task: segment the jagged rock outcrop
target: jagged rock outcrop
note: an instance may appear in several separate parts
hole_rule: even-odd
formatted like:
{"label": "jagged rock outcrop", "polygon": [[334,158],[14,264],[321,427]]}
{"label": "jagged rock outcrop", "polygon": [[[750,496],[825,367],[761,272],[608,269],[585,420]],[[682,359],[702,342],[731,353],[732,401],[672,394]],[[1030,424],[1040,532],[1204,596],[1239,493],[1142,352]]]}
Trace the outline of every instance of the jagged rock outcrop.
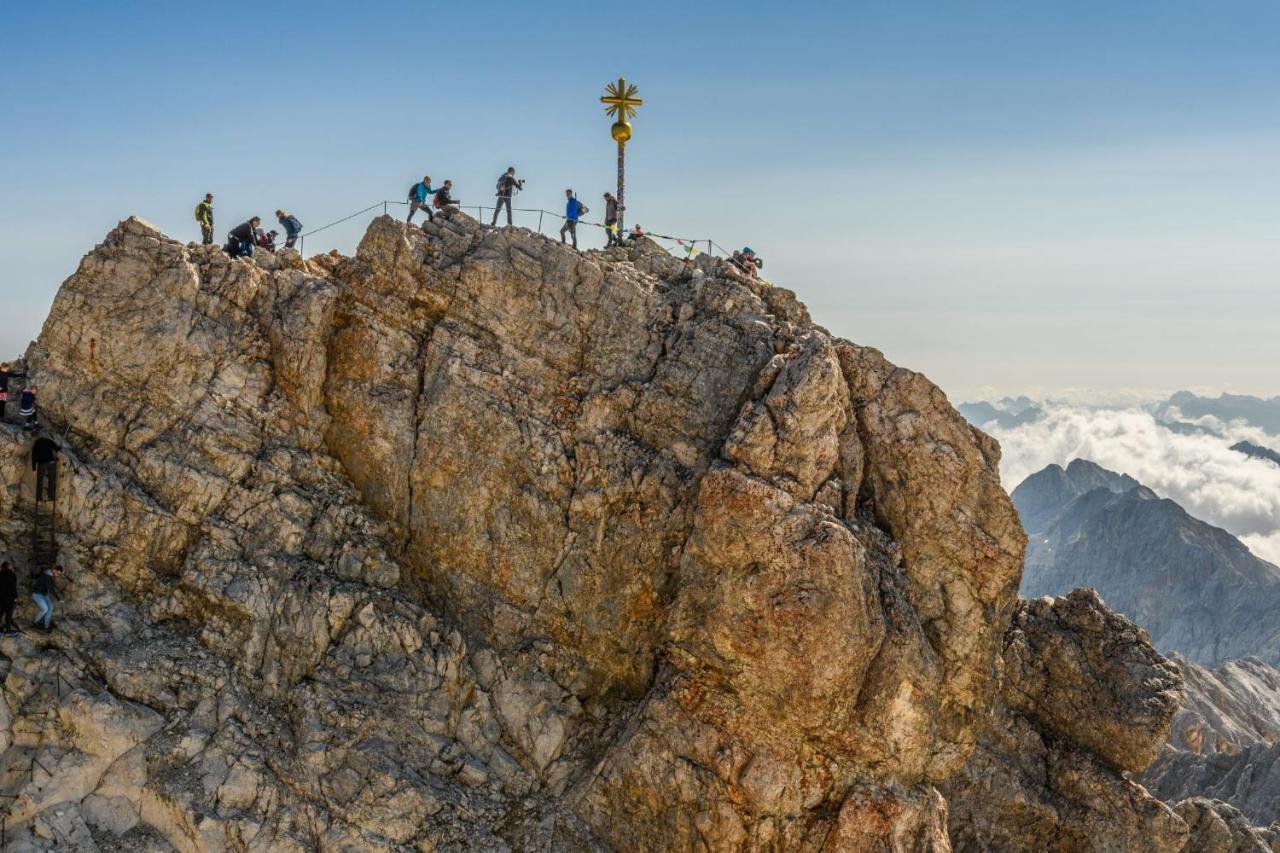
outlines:
{"label": "jagged rock outcrop", "polygon": [[1083,460],[1075,460],[1065,469],[1054,464],[1029,477],[1012,494],[1029,539],[1021,591],[1024,596],[1062,595],[1077,587],[1096,587],[1108,604],[1146,630],[1163,653],[1177,652],[1198,663],[1213,667],[1228,660],[1257,657],[1273,665],[1280,663],[1280,568],[1255,556],[1242,542],[1226,531],[1195,518],[1171,500],[1163,499],[1136,481]]}
{"label": "jagged rock outcrop", "polygon": [[1139,777],[1145,786],[1169,803],[1193,797],[1218,801],[1242,818],[1222,816],[1225,825],[1232,826],[1246,819],[1280,833],[1280,729],[1280,671],[1258,660],[1232,661],[1211,671],[1179,656],[1174,657],[1185,677],[1186,690],[1168,741],[1159,758]]}
{"label": "jagged rock outcrop", "polygon": [[993,726],[983,735],[964,770],[942,788],[950,806],[950,833],[956,851],[1179,851],[1187,844],[1187,826],[1172,811],[1123,775],[1145,769],[1165,741],[1181,695],[1181,679],[1176,668],[1154,651],[1145,635],[1129,621],[1108,610],[1093,590],[1076,590],[1064,598],[1020,602],[1003,647],[1003,677]]}
{"label": "jagged rock outcrop", "polygon": [[[453,211],[420,229],[377,218],[353,258],[265,255],[250,261],[169,240],[140,219],[121,223],[65,283],[28,361],[48,421],[69,436],[58,520],[74,581],[57,634],[5,640],[7,733],[0,776],[22,844],[198,850],[421,849],[676,849],[947,850],[947,805],[935,788],[962,768],[989,725],[998,653],[1014,600],[1025,538],[998,480],[996,443],[967,425],[930,382],[814,325],[790,293],[744,280],[710,258],[685,266],[650,243],[583,255],[521,229],[490,230]],[[9,483],[6,499],[22,515],[21,484]],[[8,433],[0,450],[18,457],[26,445]]]}

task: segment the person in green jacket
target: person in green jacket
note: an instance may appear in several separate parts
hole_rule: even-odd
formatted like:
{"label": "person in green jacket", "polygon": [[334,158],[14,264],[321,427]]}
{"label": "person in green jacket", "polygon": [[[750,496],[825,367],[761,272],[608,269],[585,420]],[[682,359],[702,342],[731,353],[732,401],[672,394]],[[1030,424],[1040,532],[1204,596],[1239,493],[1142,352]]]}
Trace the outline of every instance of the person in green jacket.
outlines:
{"label": "person in green jacket", "polygon": [[201,228],[203,245],[209,245],[213,243],[213,233],[214,229],[213,218],[213,193],[207,193],[202,201],[195,207],[195,217]]}

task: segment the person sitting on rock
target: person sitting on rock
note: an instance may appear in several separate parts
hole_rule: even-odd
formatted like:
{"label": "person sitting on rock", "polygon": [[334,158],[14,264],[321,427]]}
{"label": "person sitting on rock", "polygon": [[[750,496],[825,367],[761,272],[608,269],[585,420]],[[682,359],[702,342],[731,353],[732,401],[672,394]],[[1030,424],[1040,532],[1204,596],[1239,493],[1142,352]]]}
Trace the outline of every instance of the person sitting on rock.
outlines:
{"label": "person sitting on rock", "polygon": [[282,210],[276,210],[277,221],[284,227],[286,235],[285,248],[293,248],[302,231],[302,223],[294,216]]}
{"label": "person sitting on rock", "polygon": [[629,234],[628,237],[629,240],[638,240],[645,237],[646,235],[641,226],[638,223]]}
{"label": "person sitting on rock", "polygon": [[24,429],[31,430],[35,428],[37,417],[36,413],[37,405],[38,388],[34,385],[30,385],[23,388],[21,393],[19,414],[25,419]]}
{"label": "person sitting on rock", "polygon": [[433,200],[433,204],[436,209],[443,209],[451,205],[457,205],[459,202],[451,196],[452,180],[445,180],[440,189],[436,192]]}
{"label": "person sitting on rock", "polygon": [[[37,437],[32,446],[31,455],[32,468],[36,474],[36,489],[35,496],[37,504],[43,499],[51,501],[55,500],[56,488],[57,459],[58,449],[57,444],[42,430],[36,433]],[[42,486],[45,497],[42,498]]]}
{"label": "person sitting on rock", "polygon": [[429,222],[434,217],[429,206],[428,199],[433,197],[436,192],[431,185],[431,176],[424,176],[421,182],[416,183],[410,188],[408,196],[409,213],[405,223],[411,223],[413,215],[419,210],[426,212]]}
{"label": "person sitting on rock", "polygon": [[276,251],[275,239],[279,232],[275,230],[266,233],[258,232],[257,245],[261,248],[272,253]]}
{"label": "person sitting on rock", "polygon": [[731,261],[737,268],[754,279],[759,277],[759,269],[763,267],[763,262],[750,247],[745,247],[739,252],[732,253]]}
{"label": "person sitting on rock", "polygon": [[6,635],[12,635],[18,633],[18,629],[14,620],[14,612],[17,600],[18,582],[17,574],[9,561],[5,560],[0,565],[0,632]]}
{"label": "person sitting on rock", "polygon": [[259,235],[260,217],[255,216],[246,222],[235,227],[228,234],[228,241],[224,250],[232,257],[251,257]]}
{"label": "person sitting on rock", "polygon": [[53,629],[54,599],[61,600],[61,596],[56,589],[55,580],[63,574],[63,566],[56,565],[51,568],[47,568],[36,577],[32,597],[39,609],[35,622],[35,626],[46,631]]}

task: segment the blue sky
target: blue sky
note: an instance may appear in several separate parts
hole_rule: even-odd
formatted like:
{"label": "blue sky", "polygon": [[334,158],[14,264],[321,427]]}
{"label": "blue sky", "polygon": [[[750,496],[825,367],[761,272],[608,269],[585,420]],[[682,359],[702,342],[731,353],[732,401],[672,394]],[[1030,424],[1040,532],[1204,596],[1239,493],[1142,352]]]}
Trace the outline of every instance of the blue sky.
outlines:
{"label": "blue sky", "polygon": [[[591,204],[613,182],[613,147],[597,100],[604,82],[626,74],[646,97],[629,151],[628,218],[653,230],[757,248],[773,281],[798,291],[820,324],[929,374],[954,396],[1073,387],[1228,390],[1280,394],[1280,246],[1279,3],[1159,3],[853,3],[843,6],[739,3],[600,5],[380,3],[241,4],[106,3],[8,4],[0,34],[0,292],[6,308],[0,351],[16,355],[37,332],[59,283],[119,219],[136,212],[183,240],[199,236],[189,211],[205,190],[216,193],[219,236],[238,221],[285,206],[312,228],[382,199],[398,199],[417,176],[451,177],[463,202],[489,202],[496,174],[512,163],[530,180],[520,205],[556,208],[571,185]],[[352,251],[363,225],[354,221],[307,245]]]}

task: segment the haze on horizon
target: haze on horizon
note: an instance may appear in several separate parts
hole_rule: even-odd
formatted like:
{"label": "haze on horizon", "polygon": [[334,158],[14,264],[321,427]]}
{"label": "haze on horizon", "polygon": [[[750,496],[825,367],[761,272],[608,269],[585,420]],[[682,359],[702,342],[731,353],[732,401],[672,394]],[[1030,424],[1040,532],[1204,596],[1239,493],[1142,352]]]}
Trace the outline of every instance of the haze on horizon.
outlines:
{"label": "haze on horizon", "polygon": [[[625,74],[645,96],[628,156],[628,220],[658,231],[758,249],[771,281],[796,290],[820,324],[928,374],[955,399],[1067,388],[1231,391],[1280,395],[1280,242],[1280,124],[1272,108],[1280,91],[1280,5],[1237,1],[1210,4],[1084,3],[1048,9],[1001,1],[952,7],[864,2],[819,12],[768,4],[646,4],[639,14],[605,16],[518,5],[375,7],[326,2],[280,8],[233,26],[219,13],[159,3],[20,5],[8,10],[0,38],[0,297],[9,310],[0,331],[0,354],[15,355],[36,335],[60,282],[121,217],[138,213],[181,240],[199,238],[190,210],[206,190],[217,194],[217,236],[245,218],[284,206],[313,228],[383,199],[397,200],[422,173],[452,178],[464,203],[491,203],[495,176],[512,163],[530,182],[518,205],[556,209],[570,185],[595,209],[614,178],[614,150],[597,99],[605,82]],[[352,250],[368,221],[362,218],[307,243],[307,250]]]}

